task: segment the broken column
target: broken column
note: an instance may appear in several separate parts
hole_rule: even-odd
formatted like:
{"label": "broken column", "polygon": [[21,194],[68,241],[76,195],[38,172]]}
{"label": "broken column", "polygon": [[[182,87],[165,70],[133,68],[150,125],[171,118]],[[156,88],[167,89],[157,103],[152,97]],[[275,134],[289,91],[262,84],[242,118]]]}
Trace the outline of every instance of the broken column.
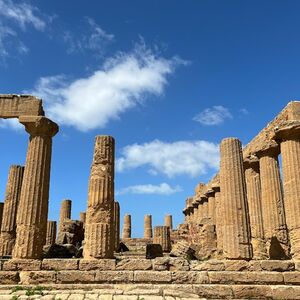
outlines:
{"label": "broken column", "polygon": [[144,238],[149,239],[153,238],[152,237],[152,216],[148,214],[149,215],[145,215],[144,220]]}
{"label": "broken column", "polygon": [[6,187],[5,199],[5,203],[1,228],[0,241],[0,257],[4,256],[8,256],[12,255],[12,251],[15,243],[16,235],[16,222],[17,212],[20,196],[21,190],[24,171],[24,167],[17,165],[13,165],[10,167],[8,179]]}
{"label": "broken column", "polygon": [[91,171],[89,184],[88,201],[85,229],[85,241],[83,253],[83,257],[86,259],[97,258],[112,258],[114,253],[115,246],[114,235],[113,233],[115,229],[113,212],[114,210],[114,155],[115,143],[113,137],[109,136],[97,136],[95,142],[93,161]]}
{"label": "broken column", "polygon": [[86,212],[80,212],[79,219],[83,224],[84,225],[86,221]]}
{"label": "broken column", "polygon": [[55,244],[56,236],[57,225],[56,221],[48,221],[47,224],[47,228],[46,241],[45,245],[53,245]]}
{"label": "broken column", "polygon": [[165,216],[165,226],[168,226],[170,229],[171,231],[173,228],[172,215],[169,215],[169,214]]}
{"label": "broken column", "polygon": [[41,258],[44,244],[45,244],[47,224],[49,189],[51,156],[52,148],[52,138],[58,131],[58,125],[45,117],[22,116],[18,119],[25,127],[26,130],[30,135],[22,186],[21,191],[17,216],[16,240],[13,252],[13,258]]}
{"label": "broken column", "polygon": [[249,213],[250,226],[251,230],[251,241],[253,252],[253,259],[266,259],[267,255],[266,250],[266,246],[264,237],[263,222],[262,212],[261,197],[261,188],[259,168],[259,162],[257,158],[253,155],[244,160],[244,164],[246,184],[248,205]]}
{"label": "broken column", "polygon": [[119,248],[120,242],[120,207],[119,202],[115,201],[114,204],[114,219],[115,231],[115,250],[116,252]]}
{"label": "broken column", "polygon": [[167,226],[155,226],[154,228],[153,243],[155,244],[159,244],[162,246],[163,252],[170,252],[171,250],[171,249],[170,228]]}
{"label": "broken column", "polygon": [[250,230],[247,212],[246,191],[241,143],[237,138],[227,138],[222,140],[220,147],[220,187],[222,194],[222,200],[224,207],[224,228],[223,248],[225,258],[230,259],[250,259],[252,255],[250,240]]}
{"label": "broken column", "polygon": [[291,248],[291,257],[295,259],[300,259],[300,182],[300,121],[291,121],[281,124],[276,131],[276,139],[280,140],[280,145],[282,161],[283,182],[285,211],[287,227],[289,235]]}
{"label": "broken column", "polygon": [[123,229],[122,234],[122,239],[126,239],[131,238],[131,215],[127,214],[124,217]]}
{"label": "broken column", "polygon": [[59,228],[59,232],[63,222],[67,219],[71,219],[71,215],[72,201],[68,199],[63,199],[65,200],[62,200],[60,208]]}
{"label": "broken column", "polygon": [[266,148],[261,150],[256,154],[259,158],[261,189],[261,196],[262,214],[264,233],[264,237],[266,241],[266,247],[267,253],[271,259],[278,259],[287,258],[289,255],[289,245],[286,224],[282,189],[279,166],[278,159],[279,149],[278,145],[275,143]]}

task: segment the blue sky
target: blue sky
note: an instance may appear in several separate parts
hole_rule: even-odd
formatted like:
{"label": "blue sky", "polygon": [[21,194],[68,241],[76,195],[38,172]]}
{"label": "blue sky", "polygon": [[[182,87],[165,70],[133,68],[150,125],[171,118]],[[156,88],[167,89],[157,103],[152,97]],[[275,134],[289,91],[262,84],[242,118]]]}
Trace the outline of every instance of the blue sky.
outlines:
{"label": "blue sky", "polygon": [[[50,192],[49,219],[58,219],[60,201],[65,198],[73,199],[72,217],[76,219],[86,209],[89,172],[93,153],[94,136],[104,134],[113,135],[116,140],[116,175],[115,179],[116,197],[120,203],[122,218],[125,213],[132,214],[133,236],[142,236],[144,214],[153,214],[153,225],[163,224],[164,214],[171,213],[177,226],[183,219],[182,211],[186,197],[193,194],[194,188],[199,181],[207,182],[218,170],[218,145],[222,138],[230,136],[239,137],[245,145],[290,101],[299,98],[300,40],[300,1],[112,1],[33,1],[18,1],[0,0],[0,73],[1,93],[31,93],[43,98],[46,114],[60,125],[60,133],[54,138]],[[0,126],[1,146],[0,191],[3,200],[9,165],[25,163],[28,136],[15,121],[1,121]]]}

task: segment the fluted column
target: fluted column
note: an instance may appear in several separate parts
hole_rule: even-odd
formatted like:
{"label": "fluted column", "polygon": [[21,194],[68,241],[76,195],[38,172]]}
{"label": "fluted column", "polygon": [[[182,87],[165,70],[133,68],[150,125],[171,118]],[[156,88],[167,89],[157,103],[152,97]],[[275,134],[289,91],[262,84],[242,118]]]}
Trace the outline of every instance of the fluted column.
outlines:
{"label": "fluted column", "polygon": [[10,167],[8,179],[6,187],[5,199],[5,203],[1,228],[0,241],[0,257],[4,256],[8,256],[12,255],[12,251],[15,243],[16,235],[16,220],[22,184],[24,171],[24,167],[17,165],[13,165]]}
{"label": "fluted column", "polygon": [[217,240],[217,248],[219,253],[221,253],[223,250],[223,239],[224,235],[223,230],[223,220],[224,216],[223,211],[223,204],[221,201],[221,197],[220,188],[219,184],[217,185],[212,186],[213,192],[214,190],[215,204],[215,211],[216,215],[215,220]]}
{"label": "fluted column", "polygon": [[199,198],[197,200],[198,205],[197,218],[197,223],[200,224],[200,223],[203,218],[203,204],[201,200],[200,195]]}
{"label": "fluted column", "polygon": [[114,204],[114,216],[115,234],[115,250],[116,252],[119,248],[120,242],[120,207],[119,202],[115,201]]}
{"label": "fluted column", "polygon": [[281,180],[280,175],[278,159],[279,150],[277,146],[259,151],[257,155],[259,158],[261,189],[261,197],[262,213],[264,233],[264,237],[266,241],[266,248],[268,256],[273,259],[278,259],[287,258],[289,255],[289,245],[286,224]]}
{"label": "fluted column", "polygon": [[160,244],[162,247],[163,252],[170,252],[171,250],[171,249],[170,228],[167,226],[155,226],[154,229],[153,243],[156,244]]}
{"label": "fluted column", "polygon": [[4,204],[3,202],[0,202],[0,229],[1,227],[2,222],[3,218],[3,214]]}
{"label": "fluted column", "polygon": [[47,224],[47,228],[46,241],[45,245],[54,245],[55,243],[56,237],[57,225],[56,221],[48,221]]}
{"label": "fluted column", "polygon": [[86,213],[85,236],[85,241],[83,253],[83,257],[86,259],[101,258],[112,258],[114,253],[115,246],[114,233],[115,228],[113,210],[114,212],[114,155],[115,143],[113,137],[109,136],[97,136],[95,140],[94,153],[89,182],[88,201],[88,205]]}
{"label": "fluted column", "polygon": [[245,175],[246,183],[248,206],[249,212],[249,216],[251,232],[251,242],[253,250],[253,259],[265,259],[267,256],[266,249],[266,245],[264,237],[263,218],[262,214],[261,195],[261,188],[259,168],[259,162],[256,156],[252,156],[244,160]]}
{"label": "fluted column", "polygon": [[208,202],[208,216],[211,220],[212,224],[216,225],[216,215],[215,204],[215,200],[214,191],[211,189],[207,191],[205,195],[207,196]]}
{"label": "fluted column", "polygon": [[152,216],[150,215],[145,215],[144,220],[144,238],[149,239],[153,238],[152,237]]}
{"label": "fluted column", "polygon": [[45,117],[32,117],[23,116],[18,119],[24,125],[26,130],[30,135],[22,186],[21,191],[17,216],[16,240],[13,252],[13,258],[41,258],[43,248],[46,238],[48,207],[49,192],[50,170],[52,146],[52,138],[58,131],[58,125]]}
{"label": "fluted column", "polygon": [[60,233],[63,225],[63,222],[67,219],[71,219],[71,213],[72,205],[72,201],[68,199],[63,199],[65,200],[62,200],[60,208],[59,228],[58,232],[59,231]]}
{"label": "fluted column", "polygon": [[85,225],[86,219],[86,212],[80,212],[79,219],[83,224],[84,225]]}
{"label": "fluted column", "polygon": [[171,231],[173,228],[173,226],[172,215],[169,215],[169,214],[165,216],[165,226],[168,226],[170,229]]}
{"label": "fluted column", "polygon": [[127,214],[124,217],[123,229],[122,234],[122,239],[132,238],[131,237],[131,215]]}
{"label": "fluted column", "polygon": [[247,214],[246,191],[241,143],[237,138],[227,138],[222,140],[220,147],[221,160],[220,167],[220,187],[222,194],[222,200],[224,207],[224,235],[223,244],[224,256],[229,259],[250,259],[252,255],[252,251],[250,241],[249,223]]}
{"label": "fluted column", "polygon": [[285,211],[287,227],[289,235],[291,248],[291,256],[295,259],[300,259],[300,122],[298,121],[284,122],[276,131],[276,138],[280,141],[280,145],[282,161],[283,182]]}
{"label": "fluted column", "polygon": [[208,218],[209,216],[208,203],[208,199],[205,195],[201,195],[202,206],[203,214],[203,218]]}

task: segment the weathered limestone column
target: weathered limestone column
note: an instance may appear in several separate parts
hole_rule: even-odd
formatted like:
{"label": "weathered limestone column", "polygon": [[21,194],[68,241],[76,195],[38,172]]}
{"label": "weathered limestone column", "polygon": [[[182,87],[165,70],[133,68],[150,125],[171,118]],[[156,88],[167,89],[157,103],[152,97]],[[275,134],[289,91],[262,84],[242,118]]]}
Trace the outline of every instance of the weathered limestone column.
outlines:
{"label": "weathered limestone column", "polygon": [[192,222],[196,223],[198,222],[197,218],[198,216],[198,204],[199,206],[198,202],[195,201],[195,199],[193,199],[192,206]]}
{"label": "weathered limestone column", "polygon": [[115,201],[114,204],[114,216],[115,234],[115,250],[116,252],[119,248],[120,242],[120,207],[119,202]]}
{"label": "weathered limestone column", "polygon": [[202,206],[203,214],[203,218],[208,218],[209,216],[208,203],[208,199],[205,195],[201,195]]}
{"label": "weathered limestone column", "polygon": [[95,142],[94,153],[90,176],[88,196],[88,206],[86,214],[85,235],[85,241],[83,253],[84,259],[103,258],[112,258],[114,253],[115,246],[114,235],[115,226],[113,212],[114,214],[114,155],[115,143],[113,137],[109,136],[97,136]]}
{"label": "weathered limestone column", "polygon": [[86,212],[80,212],[79,219],[83,224],[84,225],[85,225],[86,219]]}
{"label": "weathered limestone column", "polygon": [[200,197],[197,200],[198,205],[197,216],[197,223],[199,224],[203,218],[203,204]]}
{"label": "weathered limestone column", "polygon": [[249,214],[251,233],[251,242],[253,250],[253,259],[267,259],[266,246],[264,237],[263,218],[262,214],[261,195],[261,188],[259,168],[259,162],[256,156],[251,156],[244,160],[245,177],[246,181],[247,195]]}
{"label": "weathered limestone column", "polygon": [[47,224],[47,230],[46,241],[45,245],[54,245],[55,243],[56,237],[57,225],[56,221],[48,221]]}
{"label": "weathered limestone column", "polygon": [[223,228],[223,220],[224,216],[223,211],[223,204],[221,200],[221,196],[219,183],[211,186],[214,192],[215,202],[215,220],[217,240],[217,248],[219,253],[223,252],[223,239],[224,235]]}
{"label": "weathered limestone column", "polygon": [[0,229],[1,227],[3,216],[4,203],[2,202],[0,202]]}
{"label": "weathered limestone column", "polygon": [[224,229],[223,248],[225,258],[232,259],[250,259],[252,256],[252,251],[250,241],[249,223],[247,214],[246,191],[241,143],[237,138],[227,138],[222,140],[220,147],[220,156],[221,160],[220,165],[220,187],[222,194],[222,200],[224,207]]}
{"label": "weathered limestone column", "polygon": [[[171,231],[173,228],[172,215],[169,215],[169,214],[165,216],[165,226],[168,226],[170,229]],[[197,216],[196,217],[197,219]]]}
{"label": "weathered limestone column", "polygon": [[20,196],[23,178],[24,170],[24,166],[14,165],[10,167],[8,179],[6,187],[5,199],[5,203],[1,228],[0,241],[0,257],[4,256],[8,256],[12,255],[12,251],[15,243],[16,235],[16,222],[17,212]]}
{"label": "weathered limestone column", "polygon": [[149,239],[153,238],[152,237],[152,216],[148,214],[149,215],[145,215],[144,220],[144,238]]}
{"label": "weathered limestone column", "polygon": [[58,125],[45,117],[22,116],[18,119],[25,127],[26,130],[30,135],[22,186],[19,203],[17,217],[16,240],[13,252],[13,258],[41,258],[43,248],[46,238],[48,207],[50,172],[52,146],[52,138],[58,131]]}
{"label": "weathered limestone column", "polygon": [[170,252],[171,250],[171,249],[170,228],[167,226],[155,226],[154,228],[154,232],[153,243],[156,244],[160,244],[162,247],[163,252]]}
{"label": "weathered limestone column", "polygon": [[285,216],[282,189],[278,159],[279,149],[277,145],[270,147],[271,148],[264,149],[257,153],[259,160],[260,169],[261,191],[262,216],[263,220],[264,236],[266,243],[266,247],[267,253],[271,259],[280,259],[289,257],[289,244]]}
{"label": "weathered limestone column", "polygon": [[282,124],[276,131],[276,138],[280,141],[280,145],[282,161],[283,182],[285,211],[287,227],[289,235],[291,248],[291,256],[295,259],[300,259],[300,121],[290,121]]}
{"label": "weathered limestone column", "polygon": [[212,224],[216,225],[216,218],[215,201],[214,190],[210,189],[204,194],[207,196],[208,202],[208,216],[211,220]]}
{"label": "weathered limestone column", "polygon": [[123,229],[122,234],[122,239],[132,238],[131,237],[131,215],[127,214],[124,217]]}
{"label": "weathered limestone column", "polygon": [[62,200],[60,208],[59,228],[59,232],[61,232],[61,228],[63,224],[63,222],[67,219],[71,219],[71,215],[72,201],[68,199],[63,199],[65,200]]}

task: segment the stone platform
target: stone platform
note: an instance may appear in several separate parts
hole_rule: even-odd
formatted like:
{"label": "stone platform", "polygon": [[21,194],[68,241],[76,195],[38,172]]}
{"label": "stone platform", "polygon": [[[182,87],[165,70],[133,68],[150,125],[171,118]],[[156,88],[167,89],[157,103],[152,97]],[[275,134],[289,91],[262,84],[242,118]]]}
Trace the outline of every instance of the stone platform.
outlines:
{"label": "stone platform", "polygon": [[[42,288],[43,295],[34,295],[34,299],[66,299],[58,295],[68,295],[71,299],[132,299],[197,299],[201,298],[214,299],[300,299],[300,261],[274,261],[270,260],[258,261],[236,261],[228,260],[190,261],[180,258],[163,257],[151,260],[147,259],[135,259],[131,258],[94,260],[72,259],[16,260],[2,260],[0,275],[0,299],[11,299],[16,294],[23,294],[21,299],[26,298],[26,291],[38,286]],[[72,295],[81,295],[76,298]]]}

